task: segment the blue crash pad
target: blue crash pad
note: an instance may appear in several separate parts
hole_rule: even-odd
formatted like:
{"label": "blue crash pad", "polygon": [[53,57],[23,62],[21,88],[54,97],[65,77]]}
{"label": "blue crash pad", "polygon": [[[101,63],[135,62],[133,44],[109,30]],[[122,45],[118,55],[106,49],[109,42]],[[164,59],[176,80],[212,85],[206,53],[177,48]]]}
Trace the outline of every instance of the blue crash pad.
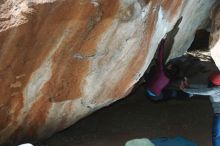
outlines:
{"label": "blue crash pad", "polygon": [[154,146],[198,146],[198,144],[196,144],[193,142],[186,139],[182,137],[176,137],[174,138],[159,138],[153,139],[150,141],[154,144],[156,145]]}

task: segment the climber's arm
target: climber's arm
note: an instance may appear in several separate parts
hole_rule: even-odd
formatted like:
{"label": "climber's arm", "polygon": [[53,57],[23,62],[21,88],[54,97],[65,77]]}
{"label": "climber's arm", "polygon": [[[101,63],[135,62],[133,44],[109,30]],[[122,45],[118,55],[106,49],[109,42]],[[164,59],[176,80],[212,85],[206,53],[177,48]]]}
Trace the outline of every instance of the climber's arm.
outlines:
{"label": "climber's arm", "polygon": [[162,39],[158,47],[158,51],[157,62],[158,67],[162,70],[163,70],[163,64],[164,66],[163,59],[163,54],[164,56],[163,52],[164,54],[164,49],[165,39]]}
{"label": "climber's arm", "polygon": [[220,87],[211,87],[213,88],[208,88],[194,89],[186,88],[182,89],[184,92],[192,94],[201,95],[213,95],[220,92]]}

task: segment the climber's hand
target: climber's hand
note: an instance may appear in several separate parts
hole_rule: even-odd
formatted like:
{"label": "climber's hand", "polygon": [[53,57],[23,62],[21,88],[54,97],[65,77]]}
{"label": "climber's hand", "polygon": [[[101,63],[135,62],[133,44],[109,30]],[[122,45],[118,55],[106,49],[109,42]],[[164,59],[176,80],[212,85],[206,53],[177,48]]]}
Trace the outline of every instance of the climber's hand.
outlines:
{"label": "climber's hand", "polygon": [[185,78],[181,81],[180,86],[181,91],[182,90],[189,87],[188,81],[187,77],[183,77]]}

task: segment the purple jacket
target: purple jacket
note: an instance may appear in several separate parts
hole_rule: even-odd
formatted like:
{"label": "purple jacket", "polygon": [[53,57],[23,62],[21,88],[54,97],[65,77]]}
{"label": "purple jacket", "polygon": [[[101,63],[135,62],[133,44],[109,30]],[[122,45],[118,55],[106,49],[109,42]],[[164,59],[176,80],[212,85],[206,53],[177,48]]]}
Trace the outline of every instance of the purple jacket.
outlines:
{"label": "purple jacket", "polygon": [[163,59],[163,55],[164,45],[165,41],[163,39],[160,44],[158,49],[159,49],[157,61],[156,68],[154,75],[147,81],[147,85],[146,86],[148,90],[149,90],[157,96],[159,96],[160,95],[162,90],[169,84],[170,80],[166,75],[164,71]]}

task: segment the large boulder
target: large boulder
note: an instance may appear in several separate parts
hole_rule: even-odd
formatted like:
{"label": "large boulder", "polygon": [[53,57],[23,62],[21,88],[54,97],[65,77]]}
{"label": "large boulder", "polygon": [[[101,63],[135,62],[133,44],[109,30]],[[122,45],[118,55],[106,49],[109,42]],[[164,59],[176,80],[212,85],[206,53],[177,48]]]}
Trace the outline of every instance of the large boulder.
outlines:
{"label": "large boulder", "polygon": [[[73,124],[80,119],[91,113],[124,97],[130,92],[133,86],[140,78],[146,70],[152,59],[159,43],[166,34],[173,39],[172,48],[170,59],[183,54],[191,44],[196,30],[203,25],[208,17],[209,11],[216,0],[175,0],[171,2],[170,0],[15,0],[1,0],[0,5],[0,78],[1,83],[0,94],[0,143],[4,143],[10,140],[16,142],[35,140],[44,138]],[[175,25],[177,31],[175,35],[171,37],[168,32],[172,31]]]}

